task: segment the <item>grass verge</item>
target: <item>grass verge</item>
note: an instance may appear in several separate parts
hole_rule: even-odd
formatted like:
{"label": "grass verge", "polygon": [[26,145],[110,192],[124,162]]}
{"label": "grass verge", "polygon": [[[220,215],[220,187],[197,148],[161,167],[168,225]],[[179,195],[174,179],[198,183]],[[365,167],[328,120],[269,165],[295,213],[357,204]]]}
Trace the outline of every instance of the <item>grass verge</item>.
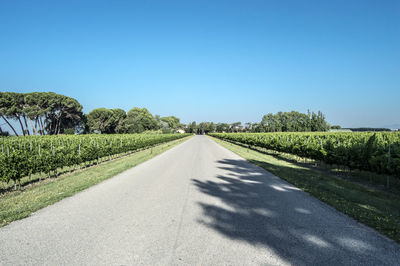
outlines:
{"label": "grass verge", "polygon": [[23,190],[6,193],[0,196],[0,226],[3,226],[13,221],[24,218],[36,211],[72,195],[89,187],[99,183],[156,156],[190,138],[190,136],[185,138],[166,143],[144,150],[138,152],[131,155],[110,161],[68,174],[63,175],[55,179],[48,179],[46,183],[40,183],[27,187]]}
{"label": "grass verge", "polygon": [[318,171],[314,169],[277,158],[274,156],[266,154],[224,141],[212,137],[213,140],[252,163],[261,167],[312,195],[318,199],[332,206],[336,209],[362,223],[366,224],[399,243],[400,243],[400,196],[390,193],[373,189],[369,189],[364,186],[347,181],[343,179],[337,178],[331,174]]}

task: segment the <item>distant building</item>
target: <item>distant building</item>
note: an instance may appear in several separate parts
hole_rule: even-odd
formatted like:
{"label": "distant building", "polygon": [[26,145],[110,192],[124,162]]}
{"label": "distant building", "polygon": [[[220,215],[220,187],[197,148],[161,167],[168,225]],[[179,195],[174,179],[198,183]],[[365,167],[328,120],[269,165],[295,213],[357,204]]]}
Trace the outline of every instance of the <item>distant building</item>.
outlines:
{"label": "distant building", "polygon": [[329,132],[352,132],[352,130],[350,129],[330,129]]}
{"label": "distant building", "polygon": [[185,132],[185,130],[181,129],[179,129],[175,132],[182,134],[186,133]]}

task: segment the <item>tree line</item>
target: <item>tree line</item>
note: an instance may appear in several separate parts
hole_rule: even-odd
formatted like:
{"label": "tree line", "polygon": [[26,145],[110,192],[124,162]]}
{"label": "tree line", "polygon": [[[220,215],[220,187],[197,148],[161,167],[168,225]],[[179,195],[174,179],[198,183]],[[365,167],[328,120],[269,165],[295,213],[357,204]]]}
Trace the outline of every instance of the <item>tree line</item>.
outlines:
{"label": "tree line", "polygon": [[[14,124],[18,124],[23,135],[49,135],[83,133],[100,133],[104,134],[123,133],[141,133],[145,131],[159,131],[163,133],[173,133],[180,129],[188,133],[203,134],[215,132],[293,132],[326,131],[330,129],[323,113],[319,111],[317,113],[309,111],[305,114],[294,111],[288,112],[269,113],[263,116],[259,123],[245,123],[244,126],[241,122],[229,123],[202,122],[198,124],[193,122],[186,125],[181,123],[179,118],[172,116],[161,117],[157,115],[153,115],[145,108],[133,108],[127,112],[121,109],[96,108],[87,114],[82,113],[82,106],[76,99],[51,92],[36,92],[28,93],[0,92],[0,114],[5,123],[0,124],[0,136],[9,134],[1,129],[3,125],[8,125],[14,135],[19,136]],[[331,128],[340,128],[338,125]]]}
{"label": "tree line", "polygon": [[[241,122],[229,123],[224,123],[202,122],[198,124],[194,122],[188,124],[185,129],[188,133],[206,134],[216,132],[232,132],[230,133],[239,132],[308,132],[313,131],[318,132],[323,131],[327,131],[331,128],[325,118],[325,115],[319,111],[317,113],[308,111],[307,114],[300,113],[295,111],[289,112],[279,112],[275,114],[269,113],[263,116],[262,120],[258,123],[245,123],[244,126]],[[337,128],[341,126],[333,126]]]}
{"label": "tree line", "polygon": [[146,108],[139,108],[135,107],[126,113],[121,109],[114,109],[98,108],[93,110],[88,114],[86,116],[87,121],[86,128],[86,132],[95,133],[106,133],[110,134],[115,133],[141,133],[145,131],[154,131],[159,130],[163,133],[173,133],[181,127],[180,119],[174,116],[161,117],[158,115],[153,116]]}
{"label": "tree line", "polygon": [[[133,108],[127,113],[121,109],[114,109],[98,108],[85,115],[82,111],[82,106],[76,99],[51,92],[36,92],[28,93],[0,92],[0,117],[5,121],[0,126],[0,135],[8,135],[9,133],[1,128],[5,125],[9,127],[14,135],[18,136],[20,131],[22,135],[49,135],[83,133],[140,133],[146,131],[160,130],[164,133],[172,133],[182,127],[179,118],[173,116],[161,117],[157,115],[153,116],[146,108]],[[21,128],[18,131],[16,127]]]}

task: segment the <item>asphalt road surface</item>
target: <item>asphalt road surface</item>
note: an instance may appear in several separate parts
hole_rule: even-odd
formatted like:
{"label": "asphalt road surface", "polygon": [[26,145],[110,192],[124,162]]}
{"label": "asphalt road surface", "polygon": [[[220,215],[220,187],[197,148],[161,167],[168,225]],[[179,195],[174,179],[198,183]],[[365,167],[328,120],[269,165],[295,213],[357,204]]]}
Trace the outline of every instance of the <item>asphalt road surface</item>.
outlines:
{"label": "asphalt road surface", "polygon": [[14,222],[0,229],[0,265],[203,265],[400,265],[400,246],[377,232],[351,219],[262,169],[253,165],[204,136],[196,136],[156,157],[113,178],[37,212],[25,219]]}

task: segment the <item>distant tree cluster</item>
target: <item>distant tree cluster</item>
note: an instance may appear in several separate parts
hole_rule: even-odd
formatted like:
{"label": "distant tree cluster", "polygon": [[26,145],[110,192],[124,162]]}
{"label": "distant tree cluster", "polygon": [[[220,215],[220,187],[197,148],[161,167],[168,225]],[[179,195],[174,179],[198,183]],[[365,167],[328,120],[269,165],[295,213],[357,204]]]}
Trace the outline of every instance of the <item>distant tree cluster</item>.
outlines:
{"label": "distant tree cluster", "polygon": [[276,114],[270,114],[264,115],[261,122],[260,127],[261,132],[298,132],[321,131],[328,131],[330,128],[329,124],[326,122],[325,117],[322,112],[318,111],[318,113],[310,112],[306,114],[301,113],[294,111],[289,112],[279,112]]}
{"label": "distant tree cluster", "polygon": [[337,130],[341,129],[341,126],[340,125],[334,125],[329,128],[331,129]]}
{"label": "distant tree cluster", "polygon": [[305,114],[294,111],[289,112],[279,112],[276,114],[271,113],[264,115],[260,123],[247,123],[243,126],[241,122],[229,123],[224,123],[202,122],[197,125],[194,121],[186,126],[185,130],[190,133],[205,134],[212,132],[285,132],[328,131],[330,127],[326,120],[322,112],[309,112]]}
{"label": "distant tree cluster", "polygon": [[[22,135],[31,135],[58,134],[63,133],[67,129],[74,129],[78,128],[84,124],[84,116],[82,112],[82,107],[76,99],[50,92],[17,93],[11,92],[0,92],[0,114],[6,124],[10,127],[14,134],[18,136],[17,130],[9,120],[17,121],[21,129]],[[8,134],[0,129],[2,135]]]}

